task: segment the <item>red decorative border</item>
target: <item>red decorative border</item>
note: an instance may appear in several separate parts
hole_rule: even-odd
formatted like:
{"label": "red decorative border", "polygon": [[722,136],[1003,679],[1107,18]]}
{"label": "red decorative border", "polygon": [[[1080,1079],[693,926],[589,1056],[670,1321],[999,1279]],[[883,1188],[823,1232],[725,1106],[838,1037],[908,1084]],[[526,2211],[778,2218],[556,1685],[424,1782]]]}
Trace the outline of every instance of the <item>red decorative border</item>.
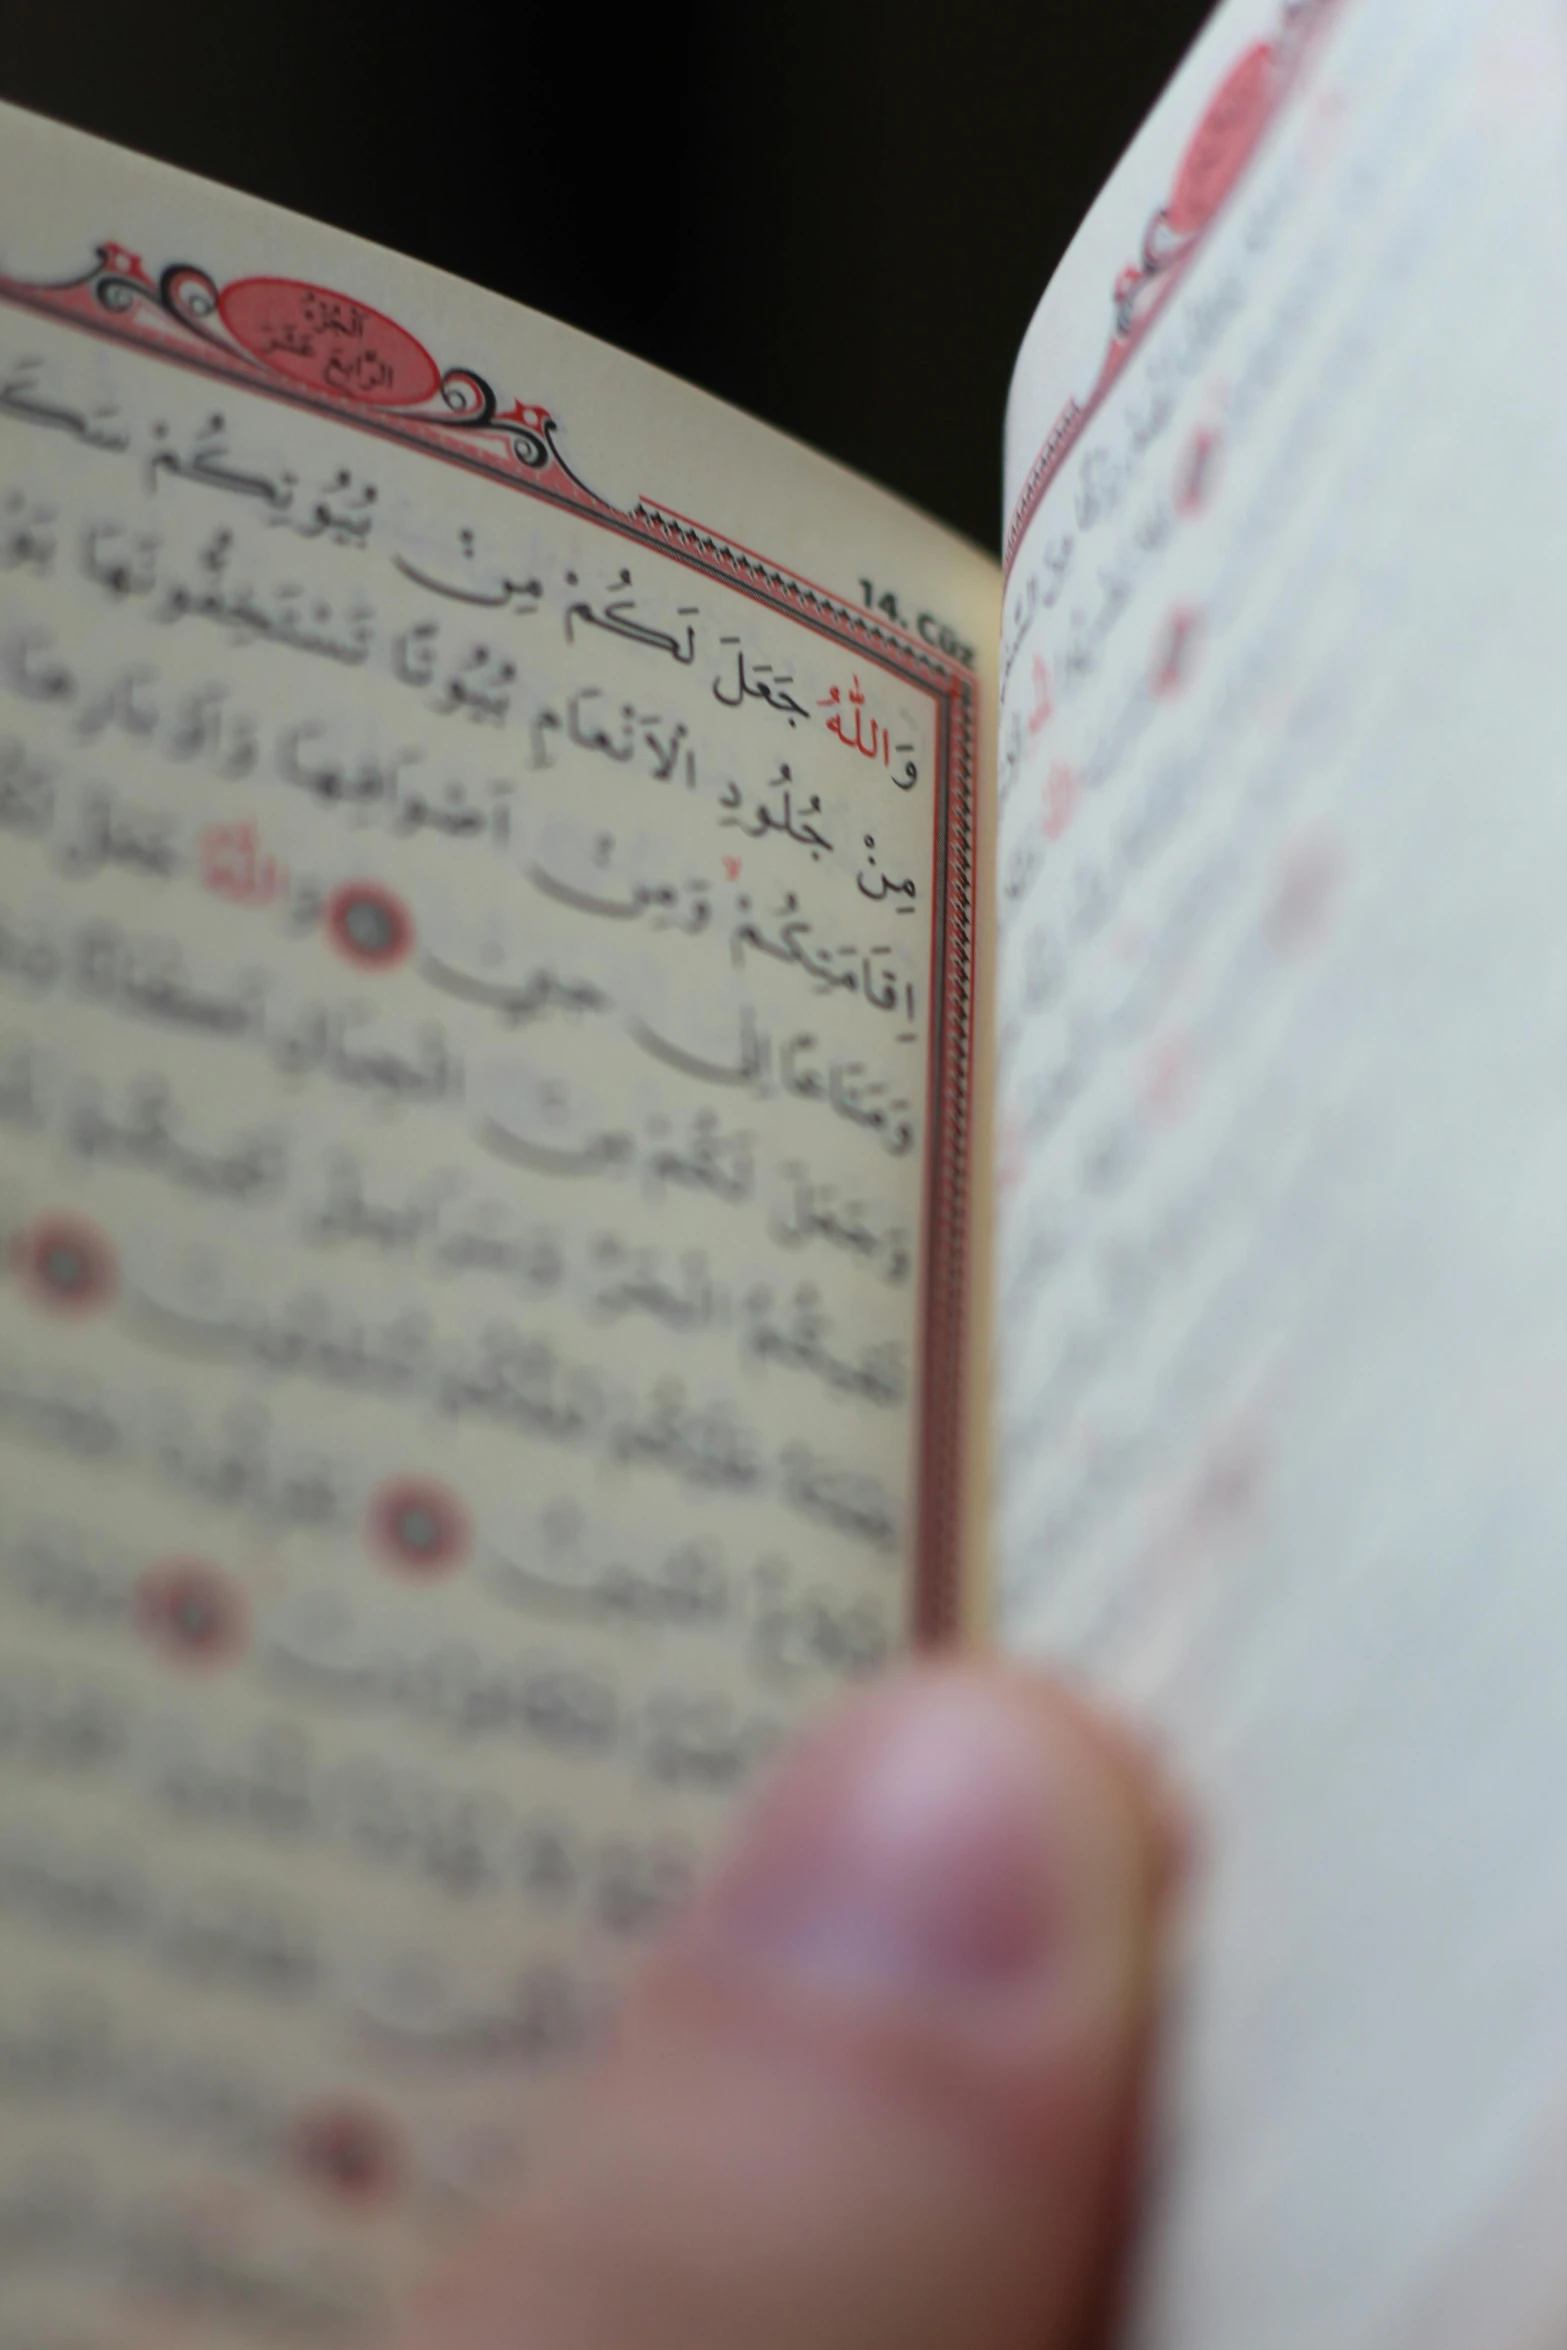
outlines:
{"label": "red decorative border", "polygon": [[968,1310],[975,810],[978,706],[976,678],[919,638],[687,518],[641,499],[626,513],[594,493],[562,455],[556,418],[535,402],[502,404],[487,380],[465,365],[442,369],[408,330],[350,297],[288,279],[252,278],[223,287],[194,264],[176,261],[154,275],[125,247],[105,241],[88,270],[68,281],[37,284],[0,274],[0,301],[421,451],[514,490],[572,510],[616,535],[653,548],[781,613],[934,698],[936,725],[929,1134],[925,1164],[924,1318],[915,1493],[913,1629],[924,1640],[950,1636],[960,1618],[964,1404]]}
{"label": "red decorative border", "polygon": [[1002,571],[1009,577],[1027,531],[1068,456],[1168,304],[1190,264],[1234,196],[1297,85],[1307,60],[1343,0],[1287,0],[1276,38],[1253,44],[1234,64],[1188,144],[1172,194],[1148,225],[1138,260],[1123,270],[1112,291],[1112,335],[1096,381],[1086,399],[1071,398],[1050,430],[1028,474],[1005,533]]}
{"label": "red decorative border", "polygon": [[[223,287],[193,263],[173,262],[154,276],[135,253],[110,240],[99,247],[92,265],[75,279],[39,284],[0,275],[0,299],[133,345],[152,354],[448,457],[461,452],[484,469],[559,502],[602,515],[615,511],[575,475],[558,447],[556,421],[545,407],[517,400],[503,408],[489,382],[465,365],[441,369],[411,334],[351,298],[293,281],[251,278]],[[286,311],[262,320],[252,297],[260,288],[293,298]]]}

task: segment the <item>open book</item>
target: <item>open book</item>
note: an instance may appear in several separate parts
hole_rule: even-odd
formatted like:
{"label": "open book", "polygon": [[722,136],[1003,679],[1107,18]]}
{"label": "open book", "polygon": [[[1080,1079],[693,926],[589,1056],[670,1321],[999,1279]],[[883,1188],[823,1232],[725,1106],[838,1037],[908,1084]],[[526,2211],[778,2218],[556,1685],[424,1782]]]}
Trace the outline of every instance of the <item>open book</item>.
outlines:
{"label": "open book", "polygon": [[1227,0],[1093,214],[1029,329],[1007,419],[1005,571],[868,484],[644,366],[424,268],[9,110],[0,122],[0,2331],[6,2350],[372,2341],[451,2232],[519,2177],[638,1943],[682,1897],[737,1797],[795,1724],[912,1638],[976,1627],[1081,1674],[1152,1727],[1213,1827],[1156,2147],[1159,2191],[1133,2325],[1161,2350],[1528,2343],[1567,2271],[1567,1873],[1554,1846],[1567,1757],[1567,810],[1566,75],[1548,0]]}

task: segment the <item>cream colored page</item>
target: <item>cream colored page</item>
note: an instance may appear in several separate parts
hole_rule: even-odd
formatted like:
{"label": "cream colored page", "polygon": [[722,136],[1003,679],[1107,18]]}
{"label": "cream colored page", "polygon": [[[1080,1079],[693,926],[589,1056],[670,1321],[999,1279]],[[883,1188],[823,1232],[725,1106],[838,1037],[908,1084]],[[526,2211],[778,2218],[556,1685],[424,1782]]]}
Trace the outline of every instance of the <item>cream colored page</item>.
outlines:
{"label": "cream colored page", "polygon": [[1280,2350],[1555,2339],[1567,2301],[1558,2183],[1567,2082],[1567,1888],[1556,1812],[1567,1759],[1563,1330],[1567,1330],[1567,983],[1562,923],[1567,497],[1562,458],[1564,81],[1558,10],[1526,0],[1350,0],[1290,7],[1225,6],[1037,315],[1013,389],[1000,797],[1000,1540],[1003,1626],[1014,1646],[1063,1659],[1154,1727],[1204,1821],[1187,1972],[1165,2091],[1153,2220],[1133,2334],[1168,2350]]}
{"label": "cream colored page", "polygon": [[375,2339],[438,2242],[525,2165],[551,2090],[598,2027],[631,1951],[680,1898],[737,1796],[795,1721],[905,1637],[917,1557],[947,1536],[958,1384],[924,1366],[961,1340],[967,862],[994,573],[939,529],[759,427],[562,329],[350,241],[9,112],[0,133],[0,2336],[29,2350]]}

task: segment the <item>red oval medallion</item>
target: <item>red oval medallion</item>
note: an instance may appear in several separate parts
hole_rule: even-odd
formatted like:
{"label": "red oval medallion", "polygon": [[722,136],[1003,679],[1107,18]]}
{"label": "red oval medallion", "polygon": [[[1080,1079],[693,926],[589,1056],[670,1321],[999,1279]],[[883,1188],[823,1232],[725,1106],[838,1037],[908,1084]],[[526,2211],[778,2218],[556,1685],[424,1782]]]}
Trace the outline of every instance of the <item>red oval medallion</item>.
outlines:
{"label": "red oval medallion", "polygon": [[258,361],[295,382],[354,401],[379,406],[412,406],[432,396],[440,386],[440,371],[422,344],[396,323],[352,298],[301,282],[269,278],[250,278],[228,285],[218,298],[219,315],[236,341]]}
{"label": "red oval medallion", "polygon": [[9,1252],[12,1270],[23,1291],[37,1307],[59,1315],[84,1316],[109,1305],[118,1281],[115,1253],[107,1237],[87,1221],[67,1214],[50,1214],[38,1219],[13,1238]]}
{"label": "red oval medallion", "polygon": [[244,1646],[248,1612],[241,1591],[221,1570],[201,1560],[178,1560],[155,1567],[143,1577],[136,1594],[136,1617],[141,1630],[174,1663],[207,1669],[233,1660]]}
{"label": "red oval medallion", "polygon": [[381,1487],[372,1499],[368,1527],[371,1544],[385,1563],[404,1573],[416,1576],[441,1576],[460,1566],[470,1547],[471,1529],[467,1513],[455,1493],[431,1479],[411,1478],[395,1480]]}
{"label": "red oval medallion", "polygon": [[1243,56],[1220,89],[1188,147],[1166,215],[1169,228],[1184,237],[1207,226],[1231,192],[1251,158],[1272,115],[1276,93],[1275,60],[1271,45],[1260,42]]}

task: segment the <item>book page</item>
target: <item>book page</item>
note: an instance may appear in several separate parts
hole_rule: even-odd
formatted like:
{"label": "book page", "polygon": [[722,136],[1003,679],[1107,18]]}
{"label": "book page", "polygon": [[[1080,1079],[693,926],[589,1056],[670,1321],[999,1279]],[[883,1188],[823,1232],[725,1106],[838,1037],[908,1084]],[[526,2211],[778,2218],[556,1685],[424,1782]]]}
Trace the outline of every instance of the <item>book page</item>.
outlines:
{"label": "book page", "polygon": [[523,2172],[554,2088],[601,2025],[629,1956],[681,1898],[736,1798],[799,1718],[952,1610],[967,1285],[975,807],[998,611],[994,567],[875,489],[645,367],[430,271],[9,111],[0,140],[0,2336],[27,2350],[377,2340],[438,2243]]}
{"label": "book page", "polygon": [[1220,10],[1047,296],[1022,352],[1009,419],[1000,830],[999,1610],[1015,1647],[1060,1658],[1151,1726],[1193,1797],[1203,1839],[1133,2335],[1164,2350],[1523,2344],[1567,2312],[1559,2190],[1567,2091],[1567,1884],[1557,1818],[1566,1765],[1567,961],[1563,929],[1567,475],[1563,468],[1564,78],[1559,9],[1530,0],[1234,0]]}

